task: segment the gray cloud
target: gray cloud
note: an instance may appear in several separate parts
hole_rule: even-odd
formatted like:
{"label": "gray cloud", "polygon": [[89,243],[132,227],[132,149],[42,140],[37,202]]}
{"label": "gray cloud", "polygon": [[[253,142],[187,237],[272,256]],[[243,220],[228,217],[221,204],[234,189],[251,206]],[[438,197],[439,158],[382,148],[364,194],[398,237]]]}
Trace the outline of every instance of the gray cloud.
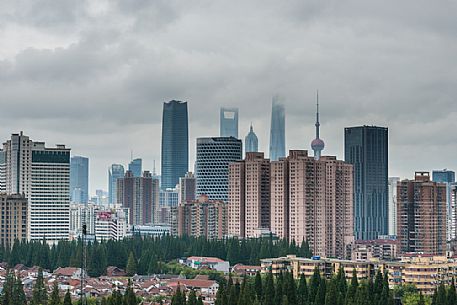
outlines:
{"label": "gray cloud", "polygon": [[0,37],[5,51],[0,53],[0,136],[4,139],[21,129],[34,139],[70,145],[74,153],[91,157],[91,188],[106,188],[106,168],[113,162],[127,163],[131,152],[143,158],[146,168],[152,169],[153,159],[160,160],[161,105],[172,98],[189,101],[191,163],[194,158],[195,137],[218,135],[218,110],[220,106],[236,106],[240,108],[240,132],[244,138],[251,121],[259,137],[261,149],[268,150],[271,98],[277,92],[285,97],[287,122],[287,147],[292,148],[308,148],[313,135],[315,90],[319,88],[322,105],[322,134],[326,142],[326,153],[343,157],[343,127],[352,125],[376,124],[390,127],[390,173],[409,178],[416,169],[457,168],[455,157],[457,146],[456,126],[457,66],[454,59],[457,52],[457,20],[453,17],[457,7],[455,1],[443,1],[438,5],[425,1],[382,2],[350,1],[238,1],[224,2],[204,1],[58,1],[3,1],[0,5]]}

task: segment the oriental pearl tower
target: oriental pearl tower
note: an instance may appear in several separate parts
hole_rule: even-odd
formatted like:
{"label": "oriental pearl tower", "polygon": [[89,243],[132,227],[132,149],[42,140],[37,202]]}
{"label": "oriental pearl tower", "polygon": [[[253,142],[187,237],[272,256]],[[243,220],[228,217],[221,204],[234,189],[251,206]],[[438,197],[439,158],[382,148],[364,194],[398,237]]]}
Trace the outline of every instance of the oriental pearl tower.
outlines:
{"label": "oriental pearl tower", "polygon": [[324,141],[320,139],[320,132],[319,113],[319,96],[317,91],[317,100],[316,107],[317,105],[316,120],[315,126],[316,130],[316,137],[311,143],[311,147],[314,152],[314,156],[315,160],[319,160],[321,156],[321,153],[325,146]]}

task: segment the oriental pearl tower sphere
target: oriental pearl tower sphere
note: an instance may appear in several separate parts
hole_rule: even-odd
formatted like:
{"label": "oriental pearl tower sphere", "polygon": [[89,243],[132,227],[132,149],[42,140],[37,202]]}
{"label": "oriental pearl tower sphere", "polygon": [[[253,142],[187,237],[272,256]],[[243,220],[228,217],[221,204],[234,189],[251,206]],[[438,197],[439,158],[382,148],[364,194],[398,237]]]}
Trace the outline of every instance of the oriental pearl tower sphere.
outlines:
{"label": "oriental pearl tower sphere", "polygon": [[319,113],[319,100],[318,91],[317,94],[317,100],[316,107],[317,105],[316,120],[315,126],[316,130],[316,137],[311,143],[311,147],[314,152],[314,156],[315,160],[319,160],[321,156],[321,153],[325,146],[324,141],[320,139],[320,132]]}

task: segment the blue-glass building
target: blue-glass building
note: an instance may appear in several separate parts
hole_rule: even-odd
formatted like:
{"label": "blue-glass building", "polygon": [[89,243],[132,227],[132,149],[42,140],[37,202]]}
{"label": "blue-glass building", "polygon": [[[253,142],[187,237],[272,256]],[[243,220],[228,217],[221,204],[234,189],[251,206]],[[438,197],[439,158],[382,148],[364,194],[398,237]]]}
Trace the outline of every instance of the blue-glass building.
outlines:
{"label": "blue-glass building", "polygon": [[142,177],[142,159],[140,158],[136,158],[131,161],[128,166],[128,170],[131,171],[134,177]]}
{"label": "blue-glass building", "polygon": [[233,137],[215,137],[211,138],[197,138],[196,165],[196,183],[197,197],[201,195],[207,195],[210,200],[220,200],[226,202],[228,201],[228,185],[229,163],[242,160],[242,141]]}
{"label": "blue-glass building", "polygon": [[272,102],[271,128],[270,131],[270,139],[269,156],[271,161],[276,161],[280,158],[285,156],[285,109],[283,104],[279,100],[278,96],[274,96]]}
{"label": "blue-glass building", "polygon": [[71,202],[82,203],[88,203],[89,195],[88,185],[89,175],[89,159],[85,157],[79,156],[73,156],[70,160],[70,194]]}
{"label": "blue-glass building", "polygon": [[188,170],[188,116],[187,103],[174,100],[163,104],[162,132],[161,163],[161,189],[174,188],[179,183],[179,177],[184,177]]}
{"label": "blue-glass building", "polygon": [[222,107],[220,110],[220,137],[233,137],[238,138],[238,115],[239,111],[238,108],[228,108]]}
{"label": "blue-glass building", "polygon": [[450,170],[445,169],[443,170],[433,170],[432,173],[432,180],[433,182],[446,183],[452,183],[456,182],[455,179],[455,172]]}
{"label": "blue-glass building", "polygon": [[345,128],[345,161],[354,165],[354,233],[356,239],[365,240],[377,239],[379,235],[387,235],[388,231],[388,129],[384,127],[368,126],[355,127]]}
{"label": "blue-glass building", "polygon": [[116,204],[117,202],[117,179],[122,178],[124,177],[125,171],[123,165],[117,164],[112,164],[109,169],[108,175],[109,174],[108,180],[109,182],[109,191],[108,189],[109,195],[109,204]]}
{"label": "blue-glass building", "polygon": [[251,124],[250,129],[250,131],[249,132],[245,138],[245,153],[252,152],[258,152],[258,138],[254,132],[253,130],[253,126]]}

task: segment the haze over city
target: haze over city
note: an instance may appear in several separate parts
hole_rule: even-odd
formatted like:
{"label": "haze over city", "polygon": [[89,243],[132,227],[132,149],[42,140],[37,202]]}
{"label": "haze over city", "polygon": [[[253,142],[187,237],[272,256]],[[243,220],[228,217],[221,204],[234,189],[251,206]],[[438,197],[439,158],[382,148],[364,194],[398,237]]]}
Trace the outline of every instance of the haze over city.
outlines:
{"label": "haze over city", "polygon": [[322,154],[343,157],[344,127],[367,124],[389,127],[389,175],[412,179],[415,171],[457,167],[455,156],[457,147],[455,99],[457,95],[455,55],[457,51],[455,14],[457,3],[445,0],[439,5],[424,1],[380,2],[342,1],[290,1],[286,4],[272,1],[190,2],[159,1],[147,2],[77,1],[71,2],[37,1],[31,2],[3,1],[0,5],[0,35],[2,42],[0,61],[1,138],[5,140],[21,130],[35,140],[45,140],[47,144],[63,143],[72,148],[72,154],[90,157],[90,190],[107,189],[107,168],[112,163],[128,164],[132,155],[143,159],[143,168],[152,170],[154,160],[160,174],[161,121],[163,103],[173,99],[188,101],[189,112],[189,170],[193,170],[196,137],[219,135],[219,108],[223,106],[240,108],[239,134],[242,139],[248,132],[251,121],[259,138],[259,150],[268,153],[272,95],[281,94],[286,108],[286,149],[309,149],[314,133],[316,89],[320,91],[321,113],[321,137],[327,145]]}

